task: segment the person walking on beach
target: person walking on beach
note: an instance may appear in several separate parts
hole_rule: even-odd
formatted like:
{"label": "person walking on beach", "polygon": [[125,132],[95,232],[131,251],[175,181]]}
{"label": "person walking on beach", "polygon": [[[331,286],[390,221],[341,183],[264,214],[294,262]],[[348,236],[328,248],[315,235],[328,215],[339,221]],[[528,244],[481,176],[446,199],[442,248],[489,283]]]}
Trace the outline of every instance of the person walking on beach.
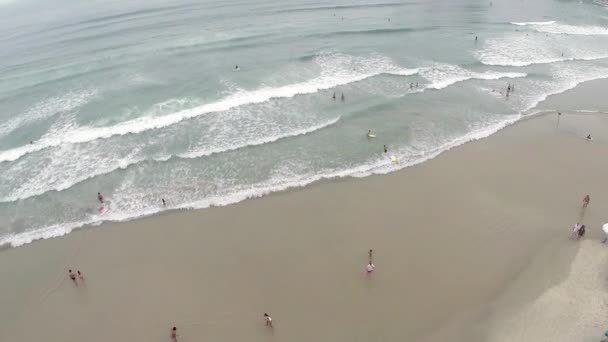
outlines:
{"label": "person walking on beach", "polygon": [[177,332],[177,328],[174,326],[171,330],[170,337],[172,342],[173,341],[177,341],[178,336]]}
{"label": "person walking on beach", "polygon": [[575,237],[580,240],[585,234],[585,225],[578,223],[577,223],[573,226],[572,231],[572,237],[575,238]]}
{"label": "person walking on beach", "polygon": [[99,191],[97,194],[98,201],[103,204],[104,203],[104,199],[101,193]]}
{"label": "person walking on beach", "polygon": [[583,202],[583,206],[581,207],[586,208],[587,208],[588,204],[589,206],[590,200],[590,195],[588,194],[584,197]]}
{"label": "person walking on beach", "polygon": [[580,227],[580,229],[578,231],[578,237],[579,241],[583,236],[584,238],[585,232],[585,226],[583,223]]}
{"label": "person walking on beach", "polygon": [[375,266],[372,262],[371,259],[366,266],[366,271],[369,276],[374,270],[375,268]]}
{"label": "person walking on beach", "polygon": [[580,230],[581,225],[580,223],[576,223],[572,228],[572,233],[571,238],[573,238],[577,236],[578,234],[579,228]]}
{"label": "person walking on beach", "polygon": [[264,313],[264,315],[265,325],[271,328],[273,327],[272,323],[272,319],[270,315],[268,313]]}

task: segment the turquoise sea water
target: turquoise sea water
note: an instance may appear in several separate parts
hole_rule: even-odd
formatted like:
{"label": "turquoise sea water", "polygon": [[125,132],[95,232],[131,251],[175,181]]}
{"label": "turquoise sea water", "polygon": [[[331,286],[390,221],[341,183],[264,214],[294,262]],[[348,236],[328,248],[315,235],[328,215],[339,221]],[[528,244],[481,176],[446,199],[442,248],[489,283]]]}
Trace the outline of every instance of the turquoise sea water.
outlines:
{"label": "turquoise sea water", "polygon": [[[169,209],[224,205],[327,178],[387,173],[425,160],[453,146],[488,135],[534,111],[537,104],[551,94],[560,93],[584,81],[608,77],[608,12],[602,2],[554,0],[481,1],[467,0],[369,1],[184,1],[82,1],[0,0],[0,244],[18,246],[36,239],[58,236],[87,224],[130,219]],[[99,212],[96,194],[100,190],[107,199],[103,212]],[[509,82],[516,87],[508,98],[504,95]],[[368,129],[377,134],[377,139],[366,139]]]}

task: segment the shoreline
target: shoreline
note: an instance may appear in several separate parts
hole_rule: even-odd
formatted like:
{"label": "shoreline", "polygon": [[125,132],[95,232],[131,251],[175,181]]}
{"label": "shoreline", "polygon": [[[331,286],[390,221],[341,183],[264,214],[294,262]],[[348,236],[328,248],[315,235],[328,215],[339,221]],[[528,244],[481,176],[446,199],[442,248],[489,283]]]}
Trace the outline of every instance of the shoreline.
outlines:
{"label": "shoreline", "polygon": [[0,253],[5,250],[24,246],[38,241],[63,237],[76,231],[145,219],[151,217],[179,212],[186,212],[194,210],[206,210],[219,208],[266,197],[276,193],[298,191],[314,185],[354,178],[359,179],[398,172],[434,159],[449,151],[472,142],[486,139],[509,127],[541,115],[547,115],[558,110],[554,109],[572,106],[568,99],[574,97],[578,99],[575,103],[591,103],[593,107],[599,110],[588,109],[580,110],[573,109],[563,110],[564,113],[581,114],[599,114],[608,113],[608,106],[597,100],[602,95],[596,90],[602,88],[603,84],[608,84],[608,78],[601,78],[582,82],[573,87],[559,93],[548,95],[533,108],[529,109],[523,114],[514,114],[512,119],[507,118],[499,123],[471,132],[431,151],[427,151],[425,156],[419,158],[409,162],[394,164],[389,161],[381,165],[377,164],[358,167],[362,170],[353,169],[339,172],[332,175],[315,176],[311,179],[306,179],[296,184],[288,184],[273,188],[263,190],[255,194],[241,193],[235,193],[230,195],[234,200],[223,198],[216,204],[217,199],[205,199],[198,202],[206,205],[198,205],[191,203],[186,206],[164,209],[160,206],[158,211],[143,213],[138,216],[114,219],[110,218],[101,220],[97,218],[90,222],[81,222],[53,225],[41,230],[28,232],[21,232],[14,235],[0,238]]}
{"label": "shoreline", "polygon": [[[228,201],[223,204],[211,204],[199,207],[191,205],[186,207],[180,207],[165,209],[138,216],[115,220],[109,219],[82,224],[78,223],[74,225],[66,224],[59,225],[60,227],[51,226],[46,229],[32,232],[23,232],[0,239],[0,252],[8,249],[22,247],[37,242],[55,238],[60,238],[77,231],[115,224],[135,221],[157,216],[197,210],[212,210],[216,208],[220,208],[285,192],[299,191],[308,187],[338,181],[364,178],[385,175],[405,170],[437,158],[443,154],[466,144],[486,139],[506,128],[537,116],[551,114],[552,109],[541,110],[515,119],[509,119],[488,127],[471,132],[431,151],[424,156],[414,160],[396,165],[389,162],[384,165],[377,165],[358,171],[341,172],[333,176],[324,175],[316,179],[305,181],[301,184],[282,186],[278,189],[269,189],[254,195],[244,195],[232,194],[240,199],[233,201]],[[207,199],[200,202],[206,202],[211,201]]]}

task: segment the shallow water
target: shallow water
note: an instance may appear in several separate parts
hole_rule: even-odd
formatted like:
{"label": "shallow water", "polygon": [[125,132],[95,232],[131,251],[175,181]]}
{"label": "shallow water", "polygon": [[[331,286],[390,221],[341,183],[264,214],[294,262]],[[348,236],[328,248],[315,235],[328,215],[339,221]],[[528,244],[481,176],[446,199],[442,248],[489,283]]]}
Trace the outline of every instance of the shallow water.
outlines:
{"label": "shallow water", "polygon": [[[125,220],[169,209],[223,205],[327,178],[390,172],[427,159],[455,145],[486,136],[528,114],[548,95],[559,93],[588,80],[608,77],[608,36],[606,8],[593,2],[539,0],[531,2],[492,1],[289,1],[204,1],[62,2],[61,6],[44,0],[0,1],[0,108],[0,244],[20,245],[36,239],[61,235],[86,224],[97,224],[107,220]],[[95,194],[100,190],[107,200],[101,213]],[[515,91],[506,98],[507,83],[515,84]],[[373,130],[377,139],[366,139],[366,131]]]}

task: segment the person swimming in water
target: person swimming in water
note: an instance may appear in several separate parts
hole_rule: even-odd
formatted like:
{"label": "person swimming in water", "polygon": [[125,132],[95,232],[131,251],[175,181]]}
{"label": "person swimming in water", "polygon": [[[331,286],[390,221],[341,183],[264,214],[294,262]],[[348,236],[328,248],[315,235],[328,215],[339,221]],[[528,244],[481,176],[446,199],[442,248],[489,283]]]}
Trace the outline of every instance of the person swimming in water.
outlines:
{"label": "person swimming in water", "polygon": [[237,64],[235,67],[236,72],[237,71],[241,69],[240,68]]}
{"label": "person swimming in water", "polygon": [[590,134],[585,138],[588,140],[592,140],[591,134]]}

